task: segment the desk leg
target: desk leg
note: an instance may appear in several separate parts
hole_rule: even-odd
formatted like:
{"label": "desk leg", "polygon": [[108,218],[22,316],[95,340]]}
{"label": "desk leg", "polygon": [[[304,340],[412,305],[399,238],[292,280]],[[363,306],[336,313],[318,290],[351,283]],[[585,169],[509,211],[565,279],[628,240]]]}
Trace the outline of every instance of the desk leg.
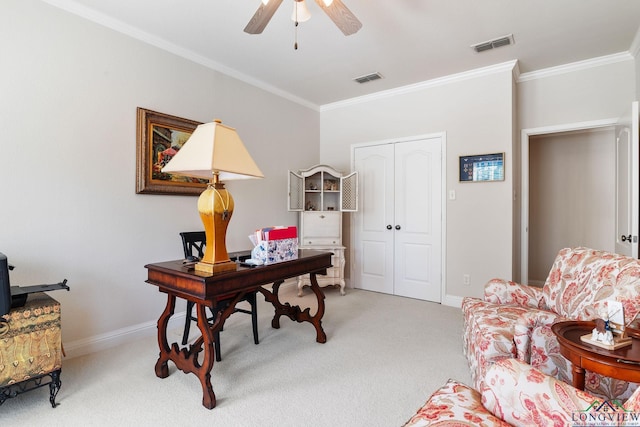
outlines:
{"label": "desk leg", "polygon": [[[213,330],[209,327],[205,310],[205,305],[198,303],[195,306],[197,314],[197,324],[202,334],[189,349],[185,348],[180,349],[177,343],[172,343],[170,347],[167,340],[167,327],[169,319],[174,314],[176,295],[168,294],[167,304],[158,321],[158,342],[160,350],[160,354],[155,366],[156,375],[160,378],[165,378],[169,376],[168,363],[169,359],[181,370],[186,373],[192,372],[199,378],[203,389],[203,406],[209,409],[215,408],[216,402],[215,394],[212,389],[210,372],[214,362],[214,347]],[[204,350],[202,365],[198,360],[198,354]],[[214,325],[219,325],[219,315]]]}
{"label": "desk leg", "polygon": [[[216,399],[211,382],[211,371],[215,360],[214,339],[213,332],[208,323],[205,309],[205,305],[200,304],[196,304],[197,314],[197,323],[202,335],[204,352],[202,365],[198,365],[197,351],[193,356],[192,364],[187,366],[194,368],[191,371],[196,374],[200,380],[203,390],[203,406],[209,409],[216,407]],[[219,323],[220,315],[218,315],[214,324],[217,325]],[[184,368],[183,371],[188,372]]]}
{"label": "desk leg", "polygon": [[[196,304],[197,316],[197,324],[202,336],[197,338],[188,351],[183,349],[180,353],[180,359],[173,359],[177,367],[186,373],[191,372],[198,376],[203,389],[203,406],[209,409],[213,409],[216,405],[216,399],[211,382],[211,373],[215,360],[215,355],[214,340],[215,332],[221,330],[226,320],[234,311],[236,305],[243,297],[245,293],[239,293],[231,302],[227,308],[221,312],[218,312],[213,322],[209,324],[205,311],[206,305],[198,303]],[[198,359],[198,354],[204,350],[201,365]]]}
{"label": "desk leg", "polygon": [[273,284],[273,293],[261,287],[259,290],[264,296],[266,300],[272,303],[275,309],[275,314],[272,323],[272,327],[276,329],[280,329],[280,317],[284,315],[298,322],[309,322],[315,327],[317,335],[316,341],[320,343],[325,343],[327,339],[321,323],[325,310],[324,301],[325,297],[321,289],[318,284],[315,273],[310,273],[311,288],[317,298],[318,306],[316,314],[312,316],[310,313],[310,308],[306,308],[303,312],[299,306],[292,306],[288,303],[282,304],[279,299],[278,294],[280,285],[284,282],[282,280],[278,281]]}
{"label": "desk leg", "polygon": [[580,390],[585,390],[585,370],[581,367],[572,362],[572,386]]}
{"label": "desk leg", "polygon": [[158,339],[158,343],[160,352],[158,360],[155,366],[155,372],[158,378],[168,378],[168,361],[170,358],[170,348],[167,339],[166,331],[169,319],[174,313],[176,297],[172,294],[168,294],[167,304],[157,323]]}

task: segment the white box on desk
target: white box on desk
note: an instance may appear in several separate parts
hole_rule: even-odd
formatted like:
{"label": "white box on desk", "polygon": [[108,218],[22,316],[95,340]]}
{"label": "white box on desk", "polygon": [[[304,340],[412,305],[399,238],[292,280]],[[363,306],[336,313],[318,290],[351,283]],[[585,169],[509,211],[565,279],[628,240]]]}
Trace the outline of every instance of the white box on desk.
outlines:
{"label": "white box on desk", "polygon": [[287,238],[289,239],[269,240],[262,241],[252,250],[252,258],[262,261],[265,264],[270,264],[295,259],[297,259],[298,251],[298,238]]}

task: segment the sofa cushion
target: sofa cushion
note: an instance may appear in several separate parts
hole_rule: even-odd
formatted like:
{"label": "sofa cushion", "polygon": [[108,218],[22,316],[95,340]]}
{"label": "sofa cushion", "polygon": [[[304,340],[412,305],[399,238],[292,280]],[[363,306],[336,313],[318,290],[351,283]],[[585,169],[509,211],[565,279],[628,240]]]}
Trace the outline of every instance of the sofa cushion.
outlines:
{"label": "sofa cushion", "polygon": [[574,388],[543,373],[523,362],[513,359],[504,359],[493,364],[487,373],[484,386],[481,391],[483,406],[496,416],[514,425],[523,426],[564,426],[575,425],[574,414],[579,413],[590,407],[596,398],[588,393]]}
{"label": "sofa cushion", "polygon": [[435,392],[408,422],[403,425],[407,427],[438,426],[444,427],[465,426],[477,426],[481,427],[496,426],[505,427],[510,425],[494,416],[482,406],[480,393],[466,385],[450,379],[445,385]]}
{"label": "sofa cushion", "polygon": [[600,316],[601,311],[606,310],[606,300],[611,299],[622,302],[625,309],[625,316],[629,321],[640,311],[640,261],[625,256],[587,248],[579,248],[566,248],[559,251],[543,288],[543,298],[548,309],[562,316],[575,320],[589,320]]}
{"label": "sofa cushion", "polygon": [[517,356],[514,338],[514,325],[518,319],[531,309],[522,306],[493,304],[477,299],[468,297],[463,299],[462,308],[464,322],[463,349],[469,363],[473,384],[479,390],[486,371],[491,362],[504,358],[512,358]]}

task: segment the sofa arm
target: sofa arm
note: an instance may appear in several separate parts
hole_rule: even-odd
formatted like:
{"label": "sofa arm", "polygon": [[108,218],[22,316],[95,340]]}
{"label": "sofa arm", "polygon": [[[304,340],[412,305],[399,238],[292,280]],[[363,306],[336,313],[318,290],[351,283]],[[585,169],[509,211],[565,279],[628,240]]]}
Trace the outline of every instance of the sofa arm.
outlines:
{"label": "sofa arm", "polygon": [[[531,362],[532,336],[535,329],[544,328],[549,328],[554,323],[567,319],[552,312],[543,310],[531,309],[518,317],[514,325],[514,342],[516,350],[517,359],[523,362],[530,364]],[[548,335],[555,340],[553,333]]]}
{"label": "sofa arm", "polygon": [[545,427],[553,425],[575,425],[574,415],[585,411],[593,404],[596,398],[588,393],[577,389],[565,383],[555,379],[522,362],[515,359],[504,359],[497,362],[490,367],[487,373],[482,392],[482,405],[495,416],[513,425],[540,426]]}
{"label": "sofa arm", "polygon": [[497,304],[514,304],[527,307],[538,308],[544,308],[544,302],[542,289],[505,280],[496,278],[491,280],[485,284],[484,291],[484,300],[490,302]]}

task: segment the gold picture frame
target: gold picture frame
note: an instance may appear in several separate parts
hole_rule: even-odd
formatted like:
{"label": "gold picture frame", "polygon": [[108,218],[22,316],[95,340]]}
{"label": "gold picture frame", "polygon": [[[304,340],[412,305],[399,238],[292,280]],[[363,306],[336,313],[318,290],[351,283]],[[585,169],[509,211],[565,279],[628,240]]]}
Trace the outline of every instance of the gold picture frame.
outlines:
{"label": "gold picture frame", "polygon": [[161,172],[162,168],[180,148],[193,132],[200,122],[182,118],[138,107],[137,112],[136,167],[136,194],[200,195],[207,185],[207,180],[193,178]]}

